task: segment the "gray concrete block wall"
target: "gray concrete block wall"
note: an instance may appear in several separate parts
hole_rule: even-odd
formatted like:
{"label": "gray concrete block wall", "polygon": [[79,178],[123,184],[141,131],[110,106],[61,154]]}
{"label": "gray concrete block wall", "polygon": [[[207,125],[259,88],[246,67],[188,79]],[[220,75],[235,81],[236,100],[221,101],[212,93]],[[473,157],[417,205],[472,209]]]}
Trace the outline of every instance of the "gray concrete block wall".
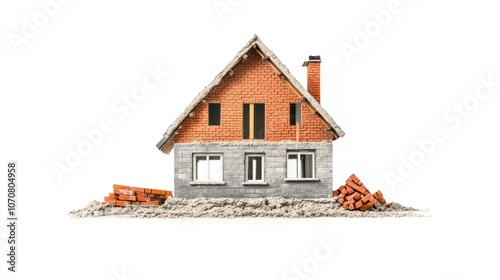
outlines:
{"label": "gray concrete block wall", "polygon": [[[223,143],[179,143],[174,145],[174,196],[187,198],[208,197],[215,197],[252,198],[257,197],[280,196],[291,198],[327,198],[332,196],[332,142],[324,142],[303,143],[299,142],[225,142]],[[218,153],[223,154],[223,177],[224,185],[191,185],[193,178],[193,155],[198,153]],[[287,172],[287,151],[299,151],[315,151],[315,173],[319,181],[298,181],[290,182],[285,180]],[[264,154],[264,180],[269,185],[259,186],[244,185],[245,179],[245,154],[258,153]]]}

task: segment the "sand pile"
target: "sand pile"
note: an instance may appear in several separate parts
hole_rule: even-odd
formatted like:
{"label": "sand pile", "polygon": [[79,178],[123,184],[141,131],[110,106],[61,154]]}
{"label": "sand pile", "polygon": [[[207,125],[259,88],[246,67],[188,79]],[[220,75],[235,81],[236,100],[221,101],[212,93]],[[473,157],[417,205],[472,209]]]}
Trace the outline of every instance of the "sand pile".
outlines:
{"label": "sand pile", "polygon": [[386,217],[414,217],[425,216],[423,212],[410,207],[405,207],[397,203],[391,203],[384,207],[377,208],[372,211],[350,211],[345,209],[337,202],[337,198],[313,199],[301,199],[277,197],[244,199],[222,198],[206,198],[190,199],[169,197],[162,206],[143,206],[131,205],[119,208],[108,205],[102,205],[97,201],[93,201],[82,209],[71,211],[69,215],[77,218],[109,216],[143,218],[228,218],[251,217],[272,217],[295,218],[330,217],[371,217],[375,218]]}

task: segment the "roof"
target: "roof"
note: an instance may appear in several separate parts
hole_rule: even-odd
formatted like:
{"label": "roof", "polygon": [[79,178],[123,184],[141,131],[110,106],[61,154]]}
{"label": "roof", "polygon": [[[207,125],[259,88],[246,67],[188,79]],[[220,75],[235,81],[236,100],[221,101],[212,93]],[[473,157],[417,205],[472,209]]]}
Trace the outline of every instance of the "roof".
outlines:
{"label": "roof", "polygon": [[297,80],[290,72],[287,68],[277,57],[260,39],[257,35],[254,35],[221,72],[216,76],[214,80],[203,89],[169,127],[158,144],[157,147],[163,152],[168,154],[174,146],[174,136],[184,120],[204,99],[239,62],[243,59],[245,55],[253,49],[257,50],[262,57],[268,61],[271,65],[292,87],[315,112],[317,116],[323,119],[329,126],[329,130],[332,134],[334,140],[345,135],[344,131],[340,128],[330,115],[326,111],[316,100]]}

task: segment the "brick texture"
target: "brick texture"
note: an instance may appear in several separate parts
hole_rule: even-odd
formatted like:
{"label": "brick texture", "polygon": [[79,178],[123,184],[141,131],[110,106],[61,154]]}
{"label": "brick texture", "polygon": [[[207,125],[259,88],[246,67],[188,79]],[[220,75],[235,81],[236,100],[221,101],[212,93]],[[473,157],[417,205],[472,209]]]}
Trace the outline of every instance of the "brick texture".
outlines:
{"label": "brick texture", "polygon": [[119,185],[114,184],[113,187],[113,193],[109,193],[109,196],[104,197],[104,202],[102,202],[102,205],[106,205],[108,204],[114,207],[124,207],[128,205],[153,205],[155,206],[162,205],[169,196],[172,196],[172,192],[168,190],[149,189]]}
{"label": "brick texture", "polygon": [[[260,55],[252,50],[246,60],[241,61],[233,70],[233,75],[227,75],[220,83],[206,98],[205,103],[201,103],[183,122],[175,138],[175,143],[200,142],[254,141],[256,140],[243,140],[243,103],[265,103],[265,141],[274,142],[289,140],[297,141],[295,125],[290,125],[290,103],[299,103],[301,99],[286,82],[272,68],[267,61],[261,59]],[[332,135],[326,131],[327,126],[313,111],[305,102],[301,106],[302,115],[299,136],[299,142],[319,142],[332,139]],[[221,103],[221,125],[208,125],[208,105],[211,101]],[[319,80],[319,68],[317,78]]]}
{"label": "brick texture", "polygon": [[320,103],[320,61],[309,61],[307,68],[307,89],[310,94]]}
{"label": "brick texture", "polygon": [[354,173],[346,180],[346,184],[341,186],[336,190],[332,191],[333,196],[338,195],[338,199],[337,202],[343,207],[351,211],[356,209],[361,211],[365,211],[370,210],[374,207],[388,207],[391,205],[386,203],[386,201],[383,196],[382,192],[379,190],[372,195],[362,182],[359,179]]}
{"label": "brick texture", "polygon": [[131,190],[130,189],[130,188],[131,187],[122,185],[114,184],[113,187],[115,189]]}

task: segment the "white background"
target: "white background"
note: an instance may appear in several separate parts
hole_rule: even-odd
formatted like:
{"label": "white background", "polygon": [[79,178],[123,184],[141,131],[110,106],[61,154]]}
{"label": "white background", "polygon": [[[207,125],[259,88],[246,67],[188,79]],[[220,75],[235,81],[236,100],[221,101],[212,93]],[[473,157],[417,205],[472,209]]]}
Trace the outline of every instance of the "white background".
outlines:
{"label": "white background", "polygon": [[[498,224],[500,137],[498,131],[500,87],[483,100],[474,99],[475,88],[481,85],[479,77],[500,81],[499,5],[494,1],[400,1],[397,11],[379,31],[373,25],[374,14],[386,9],[390,1],[183,1],[68,1],[30,38],[15,47],[10,39],[22,35],[26,17],[30,21],[43,10],[37,1],[0,1],[0,146],[2,189],[1,214],[6,215],[6,161],[15,160],[18,164],[18,273],[8,272],[4,260],[0,266],[0,279],[280,279],[302,279],[287,273],[295,265],[306,266],[308,279],[497,279],[497,255],[500,248]],[[113,183],[173,190],[173,155],[163,155],[155,146],[167,128],[183,109],[224,67],[253,35],[257,34],[305,87],[306,69],[300,66],[309,55],[322,55],[322,104],[347,134],[334,143],[334,186],[338,188],[351,173],[356,173],[371,191],[381,189],[388,200],[430,210],[433,218],[417,219],[191,220],[69,219],[67,212],[82,207],[93,199],[100,200],[111,191]],[[114,129],[59,181],[53,168],[54,163],[66,164],[67,148],[74,149],[84,139],[83,130],[96,130],[103,119],[111,119]],[[145,68],[158,66],[170,75],[125,117],[110,108],[131,90],[148,74]],[[384,175],[388,172],[398,175],[401,158],[407,159],[419,149],[415,142],[430,137],[434,129],[441,129],[446,139],[420,160],[412,173],[392,187]],[[368,26],[374,32],[367,43],[348,59],[340,47],[344,43],[356,47],[357,29],[364,30]],[[339,246],[324,261],[312,261],[319,239],[333,239]],[[465,100],[468,104],[467,118],[448,111]],[[7,227],[1,226],[0,250],[5,260]],[[230,7],[227,11],[216,10],[213,3]],[[453,121],[443,119],[443,113],[454,117]]]}

